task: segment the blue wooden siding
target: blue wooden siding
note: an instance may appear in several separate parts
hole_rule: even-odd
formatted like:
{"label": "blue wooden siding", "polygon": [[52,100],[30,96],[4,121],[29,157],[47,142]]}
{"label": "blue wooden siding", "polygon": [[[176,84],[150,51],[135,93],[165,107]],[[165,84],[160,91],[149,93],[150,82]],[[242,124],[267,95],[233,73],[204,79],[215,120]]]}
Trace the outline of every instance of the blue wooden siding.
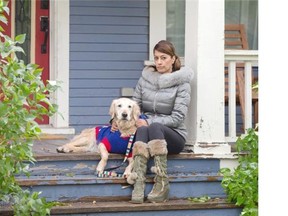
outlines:
{"label": "blue wooden siding", "polygon": [[108,111],[112,100],[121,96],[121,88],[126,87],[135,87],[143,68],[143,62],[148,59],[149,49],[149,0],[90,0],[86,1],[78,0],[70,0],[70,105],[70,126],[74,127],[78,134],[83,128],[92,127],[98,125],[106,124],[109,120]]}

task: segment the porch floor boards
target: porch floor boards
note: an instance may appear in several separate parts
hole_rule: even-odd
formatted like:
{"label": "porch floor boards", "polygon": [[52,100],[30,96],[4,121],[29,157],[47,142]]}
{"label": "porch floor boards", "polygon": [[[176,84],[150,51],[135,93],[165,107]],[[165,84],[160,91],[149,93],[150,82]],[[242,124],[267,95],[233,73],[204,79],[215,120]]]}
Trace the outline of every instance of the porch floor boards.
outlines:
{"label": "porch floor boards", "polygon": [[[70,141],[70,140],[75,136],[70,134],[68,135],[46,135],[40,136],[40,139],[35,139],[33,147],[33,151],[35,159],[38,160],[45,160],[49,159],[53,160],[70,160],[74,158],[76,159],[80,159],[82,158],[87,160],[93,160],[96,158],[100,158],[100,157],[99,153],[95,152],[77,153],[57,153],[56,148]],[[198,158],[203,156],[208,157],[213,157],[213,154],[194,154],[194,153],[190,151],[185,150],[178,155],[170,155],[167,157],[172,158],[192,158]],[[123,158],[123,155],[111,154],[110,154],[109,158],[114,159],[119,159]],[[232,154],[235,153],[235,144],[233,143],[228,143],[231,145],[232,149]]]}

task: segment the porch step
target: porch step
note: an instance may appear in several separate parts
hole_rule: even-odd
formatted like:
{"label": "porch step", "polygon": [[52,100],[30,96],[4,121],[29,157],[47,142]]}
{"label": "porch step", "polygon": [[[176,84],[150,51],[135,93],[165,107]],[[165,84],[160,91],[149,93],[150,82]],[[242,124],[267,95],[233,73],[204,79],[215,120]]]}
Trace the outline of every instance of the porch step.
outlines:
{"label": "porch step", "polygon": [[[93,216],[100,216],[115,215],[120,216],[133,215],[148,216],[152,215],[167,216],[171,215],[176,216],[197,216],[201,215],[212,216],[236,216],[240,215],[241,209],[234,205],[226,202],[225,199],[214,198],[206,202],[201,203],[189,201],[188,199],[184,199],[170,200],[164,203],[149,203],[146,201],[142,204],[133,204],[128,201],[117,201],[103,202],[99,201],[89,202],[77,202],[65,203],[65,205],[52,208],[51,215],[67,216],[65,215],[74,216],[86,215]],[[5,207],[0,209],[0,215],[7,216],[13,215],[11,209]]]}
{"label": "porch step", "polygon": [[[84,154],[64,154],[40,156],[36,156],[37,163],[30,165],[29,169],[31,176],[38,176],[61,175],[93,175],[96,169],[97,164],[100,160],[99,154],[95,153],[88,153]],[[220,166],[220,162],[219,158],[206,155],[195,154],[187,153],[182,153],[178,155],[168,155],[168,161],[167,170],[168,174],[183,173],[218,173]],[[119,165],[123,162],[123,155],[111,154],[110,153],[108,163],[106,167],[115,167]],[[147,172],[149,173],[150,169],[153,165],[153,160],[149,160]],[[117,169],[118,172],[123,173],[126,166]]]}
{"label": "porch step", "polygon": [[[42,196],[46,197],[47,200],[52,201],[72,201],[101,199],[101,201],[108,201],[113,200],[116,198],[125,198],[129,199],[131,197],[132,189],[131,185],[127,184],[125,179],[121,178],[100,178],[93,175],[78,175],[74,176],[32,176],[29,178],[17,178],[17,180],[22,187],[31,191],[31,192],[38,191],[42,191]],[[169,175],[170,189],[170,199],[176,199],[188,197],[202,197],[200,196],[219,197],[223,198],[226,196],[221,185],[222,176],[214,174],[190,174],[180,173],[176,175]],[[147,176],[145,194],[147,195],[152,190],[153,182],[153,176]]]}

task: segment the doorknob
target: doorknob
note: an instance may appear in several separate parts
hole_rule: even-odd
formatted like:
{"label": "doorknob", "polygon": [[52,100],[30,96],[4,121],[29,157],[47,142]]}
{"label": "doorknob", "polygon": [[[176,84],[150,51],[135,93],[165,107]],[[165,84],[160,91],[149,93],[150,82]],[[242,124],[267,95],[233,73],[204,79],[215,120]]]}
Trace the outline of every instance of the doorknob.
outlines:
{"label": "doorknob", "polygon": [[43,16],[41,17],[40,18],[40,30],[43,32],[45,32],[45,35],[43,44],[41,46],[41,52],[42,54],[47,53],[47,43],[49,31],[49,20],[47,16]]}

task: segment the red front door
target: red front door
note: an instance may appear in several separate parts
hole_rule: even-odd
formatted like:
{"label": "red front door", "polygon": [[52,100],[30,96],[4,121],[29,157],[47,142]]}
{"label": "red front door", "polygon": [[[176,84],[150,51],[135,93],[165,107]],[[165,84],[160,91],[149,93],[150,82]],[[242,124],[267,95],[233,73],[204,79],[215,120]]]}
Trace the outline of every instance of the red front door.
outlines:
{"label": "red front door", "polygon": [[[39,65],[43,69],[42,78],[45,84],[47,79],[48,81],[49,79],[49,26],[49,0],[37,0],[36,2],[36,6],[35,39],[35,63]],[[37,120],[39,124],[49,124],[49,117],[47,116],[43,116],[43,120]]]}
{"label": "red front door", "polygon": [[[5,32],[6,34],[11,36],[12,38],[20,34],[26,34],[26,40],[22,47],[26,54],[19,57],[27,64],[32,63],[38,64],[40,68],[43,68],[42,78],[44,82],[49,79],[49,0],[10,0],[9,5],[10,9],[9,22]],[[43,120],[36,120],[40,124],[49,124],[49,117],[44,115]]]}

